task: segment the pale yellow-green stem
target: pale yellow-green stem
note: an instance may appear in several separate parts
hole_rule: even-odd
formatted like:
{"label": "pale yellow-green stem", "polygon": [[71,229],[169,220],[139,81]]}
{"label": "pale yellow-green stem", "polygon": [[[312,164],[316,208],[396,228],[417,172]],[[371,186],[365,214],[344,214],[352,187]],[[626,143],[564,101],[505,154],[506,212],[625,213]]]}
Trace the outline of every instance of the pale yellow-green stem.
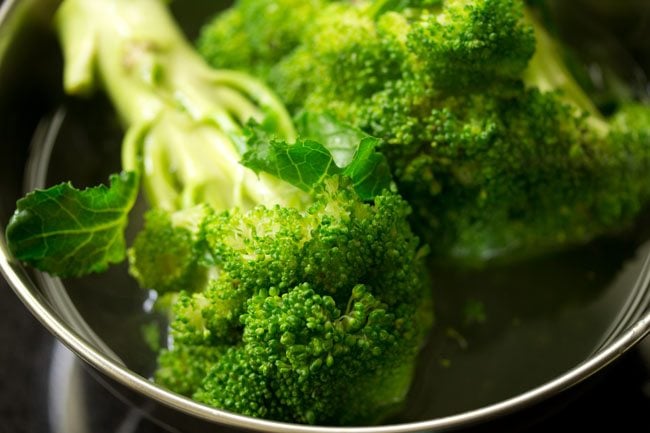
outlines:
{"label": "pale yellow-green stem", "polygon": [[259,176],[239,163],[242,155],[242,125],[252,118],[260,122],[268,115],[273,116],[279,138],[295,141],[295,133],[291,119],[277,97],[264,85],[248,75],[232,71],[214,70],[206,64],[187,41],[162,0],[64,0],[56,16],[56,24],[63,49],[65,62],[64,79],[65,90],[71,94],[88,94],[99,88],[108,94],[127,131],[123,147],[123,169],[139,171],[149,200],[155,206],[172,211],[207,202],[218,210],[274,203],[287,204],[298,197],[292,186],[266,175]]}
{"label": "pale yellow-green stem", "polygon": [[576,108],[589,114],[587,120],[592,127],[602,135],[606,135],[609,130],[607,122],[589,97],[575,79],[567,67],[558,43],[538,21],[530,11],[525,10],[525,19],[533,26],[536,42],[536,51],[523,75],[524,83],[528,86],[538,88],[541,92],[554,91],[560,91],[566,101],[572,103]]}

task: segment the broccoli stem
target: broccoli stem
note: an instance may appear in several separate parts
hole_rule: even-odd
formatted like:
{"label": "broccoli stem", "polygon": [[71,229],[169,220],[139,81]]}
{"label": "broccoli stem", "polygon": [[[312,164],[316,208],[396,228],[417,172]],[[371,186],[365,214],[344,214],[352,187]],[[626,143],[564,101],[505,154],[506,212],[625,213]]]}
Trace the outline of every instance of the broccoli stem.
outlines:
{"label": "broccoli stem", "polygon": [[161,0],[65,0],[57,13],[56,20],[65,58],[64,85],[69,94],[88,94],[100,85],[106,91],[127,129],[123,147],[123,165],[126,170],[140,171],[148,198],[152,205],[171,211],[206,202],[220,210],[236,206],[248,208],[260,203],[286,203],[286,197],[297,197],[286,193],[288,185],[264,175],[259,176],[239,164],[244,147],[242,126],[251,119],[261,122],[268,118],[273,120],[279,139],[295,140],[295,132],[290,118],[281,102],[268,88],[245,74],[211,69],[195,52],[179,29]]}
{"label": "broccoli stem", "polygon": [[537,87],[541,92],[560,91],[564,100],[571,103],[581,110],[589,114],[587,120],[592,127],[604,137],[609,131],[609,126],[602,114],[596,107],[591,99],[575,79],[567,67],[562,54],[562,49],[560,45],[549,33],[529,9],[525,7],[524,14],[526,19],[534,29],[536,44],[536,49],[522,77],[525,84],[529,87]]}
{"label": "broccoli stem", "polygon": [[377,0],[372,2],[367,7],[367,14],[375,20],[385,12],[391,10],[400,9],[408,5],[408,0]]}

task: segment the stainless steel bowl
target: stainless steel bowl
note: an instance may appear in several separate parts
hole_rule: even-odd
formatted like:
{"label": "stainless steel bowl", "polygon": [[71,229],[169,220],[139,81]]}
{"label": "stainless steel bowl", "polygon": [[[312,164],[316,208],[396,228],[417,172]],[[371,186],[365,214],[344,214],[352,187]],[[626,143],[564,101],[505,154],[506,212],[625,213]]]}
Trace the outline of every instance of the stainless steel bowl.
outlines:
{"label": "stainless steel bowl", "polygon": [[[155,365],[155,353],[147,348],[141,329],[153,326],[164,328],[164,319],[146,311],[149,295],[138,289],[123,267],[116,267],[106,275],[63,281],[23,267],[10,258],[4,241],[0,241],[0,269],[21,300],[56,337],[134,401],[156,402],[155,416],[185,431],[240,429],[281,432],[403,432],[466,429],[521,411],[571,388],[615,360],[650,332],[650,248],[641,226],[637,229],[564,253],[507,267],[466,272],[437,268],[434,288],[438,309],[438,325],[422,355],[414,385],[403,414],[378,427],[314,427],[254,419],[207,407],[158,387],[148,379]],[[58,0],[6,0],[0,11],[0,139],[4,151],[0,160],[0,231],[10,218],[17,199],[31,189],[70,179],[79,186],[97,184],[118,168],[121,132],[109,105],[100,95],[85,102],[64,97],[61,87],[61,56],[50,25]],[[175,11],[190,35],[214,8],[214,2],[187,0],[177,3]],[[486,307],[487,319],[482,325],[467,324],[458,307],[477,300]]]}

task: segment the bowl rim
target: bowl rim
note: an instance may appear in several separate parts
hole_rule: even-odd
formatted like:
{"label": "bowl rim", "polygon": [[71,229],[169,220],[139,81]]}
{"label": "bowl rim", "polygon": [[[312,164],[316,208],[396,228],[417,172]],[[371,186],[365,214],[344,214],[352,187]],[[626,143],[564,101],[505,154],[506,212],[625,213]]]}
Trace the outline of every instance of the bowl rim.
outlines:
{"label": "bowl rim", "polygon": [[[36,294],[34,284],[23,267],[12,258],[3,236],[0,242],[0,271],[15,293],[35,317],[60,341],[79,357],[103,374],[128,388],[171,408],[207,421],[245,429],[270,432],[313,433],[400,433],[460,428],[486,421],[521,409],[559,393],[591,376],[612,362],[650,333],[650,310],[646,310],[640,319],[594,355],[563,374],[537,387],[505,400],[476,409],[430,420],[370,427],[337,427],[313,426],[273,421],[240,415],[200,404],[186,397],[172,393],[130,370],[118,362],[104,355],[63,322],[41,297]],[[21,0],[5,0],[0,7],[0,26],[5,25]],[[650,255],[647,256],[643,272],[647,273],[644,282],[646,286],[650,283]]]}

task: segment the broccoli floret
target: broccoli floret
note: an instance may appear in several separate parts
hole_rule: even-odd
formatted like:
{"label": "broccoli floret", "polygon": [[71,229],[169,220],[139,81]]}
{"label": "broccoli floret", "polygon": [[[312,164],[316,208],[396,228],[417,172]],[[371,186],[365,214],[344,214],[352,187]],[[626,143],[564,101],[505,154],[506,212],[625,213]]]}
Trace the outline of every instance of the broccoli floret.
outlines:
{"label": "broccoli floret", "polygon": [[262,75],[293,111],[329,112],[384,140],[382,152],[386,154],[401,192],[414,209],[412,220],[418,233],[428,241],[437,257],[471,264],[494,258],[517,258],[591,240],[598,235],[627,226],[650,199],[650,191],[645,182],[648,163],[648,124],[642,120],[650,108],[638,105],[627,114],[605,118],[565,67],[564,50],[537,21],[534,11],[518,0],[445,0],[429,3],[408,1],[370,0],[358,2],[337,2],[322,8],[293,51],[266,67],[269,72]]}
{"label": "broccoli floret", "polygon": [[[366,3],[351,5],[345,1],[329,5],[314,20],[303,38],[304,42],[270,69],[266,79],[291,109],[310,111],[314,108],[322,112],[325,106],[327,111],[334,112],[339,118],[359,124],[361,120],[359,114],[367,104],[368,99],[387,85],[412,72],[407,60],[408,56],[404,31],[406,24],[398,15],[388,14],[381,17],[378,24],[375,17],[370,13]],[[318,84],[317,76],[326,77],[326,82]]]}
{"label": "broccoli floret", "polygon": [[203,205],[198,206],[171,214],[158,208],[146,213],[144,228],[138,235],[128,253],[130,265],[130,272],[142,287],[155,290],[160,294],[170,291],[176,292],[180,290],[193,291],[201,288],[205,285],[208,275],[208,267],[202,263],[203,253],[199,233],[199,225],[211,211],[210,207]]}
{"label": "broccoli floret", "polygon": [[157,359],[158,365],[154,377],[155,382],[177,393],[188,397],[192,397],[194,391],[204,380],[206,376],[216,362],[227,353],[228,347],[224,346],[200,345],[183,345],[172,350],[166,349],[162,349]]}
{"label": "broccoli floret", "polygon": [[284,207],[259,207],[245,213],[233,211],[218,215],[206,223],[205,238],[214,261],[246,293],[252,293],[261,286],[282,288],[298,281],[309,281],[341,303],[349,297],[337,298],[337,293],[360,282],[369,283],[390,304],[413,301],[410,296],[420,296],[411,288],[420,286],[419,278],[413,268],[417,258],[418,240],[410,231],[406,219],[410,211],[405,202],[396,194],[388,193],[376,196],[373,206],[363,202],[349,186],[339,185],[344,179],[333,178],[323,185],[324,189],[315,196],[313,204],[303,211]]}
{"label": "broccoli floret", "polygon": [[[364,100],[383,88],[386,82],[393,81],[401,76],[405,53],[401,44],[381,27],[376,25],[374,18],[368,15],[365,9],[350,6],[344,3],[336,3],[327,8],[330,13],[321,15],[313,24],[308,33],[308,44],[304,44],[292,54],[296,59],[288,59],[279,66],[289,75],[284,79],[299,82],[307,80],[309,84],[303,85],[306,90],[309,101],[304,104],[308,107],[315,106],[320,107],[327,101],[332,101],[331,109],[341,116],[355,113],[359,104],[363,104]],[[302,62],[305,52],[309,53],[311,61],[314,57],[322,59],[308,75],[304,75],[300,63],[295,75],[293,61]],[[327,86],[314,86],[313,76],[325,76],[337,81]],[[284,94],[283,85],[272,83],[279,93]],[[283,71],[273,71],[274,76],[283,76]]]}
{"label": "broccoli floret", "polygon": [[[177,364],[178,375],[183,375],[182,362],[173,359],[175,353],[183,359],[196,348],[228,346],[227,352],[214,363],[200,384],[196,380],[192,395],[199,401],[248,415],[303,423],[358,424],[376,422],[398,408],[408,390],[417,354],[432,320],[417,238],[409,231],[405,216],[410,210],[403,200],[391,192],[378,196],[372,204],[362,202],[351,189],[339,186],[339,179],[331,179],[305,211],[281,207],[259,207],[247,212],[229,211],[207,218],[204,224],[205,239],[220,274],[205,291],[183,301],[183,309],[176,308],[172,329],[174,347],[164,354],[165,376],[175,376],[168,371]],[[172,381],[165,380],[165,384],[180,392],[187,393],[187,381],[178,382],[178,390]],[[235,313],[227,324],[223,319],[224,299],[228,299],[227,310]],[[198,358],[196,367],[189,368],[189,372],[203,371],[203,360]]]}
{"label": "broccoli floret", "polygon": [[205,25],[198,41],[198,47],[213,66],[220,68],[235,68],[259,75],[268,73],[268,66],[289,53],[299,44],[303,33],[315,16],[330,0],[237,0],[233,6]]}
{"label": "broccoli floret", "polygon": [[642,181],[649,157],[646,143],[616,139],[614,135],[602,136],[591,127],[586,118],[574,114],[576,106],[560,103],[556,94],[542,93],[535,89],[522,89],[510,98],[492,98],[483,94],[450,102],[447,108],[435,111],[428,121],[437,128],[432,132],[436,145],[433,150],[425,149],[403,169],[402,184],[405,195],[423,202],[412,201],[421,225],[432,228],[431,233],[440,240],[431,246],[441,255],[477,260],[501,256],[514,251],[546,251],[563,245],[588,241],[596,235],[629,223],[639,212],[650,191]]}
{"label": "broccoli floret", "polygon": [[440,13],[435,10],[423,15],[420,21],[414,24],[408,38],[409,48],[431,75],[436,90],[463,92],[484,88],[486,83],[499,79],[517,79],[526,67],[535,49],[535,40],[532,29],[523,21],[523,12],[519,0],[446,0]]}
{"label": "broccoli floret", "polygon": [[337,304],[332,297],[319,294],[310,284],[305,283],[288,289],[285,294],[253,296],[248,302],[246,313],[242,318],[244,344],[231,350],[210,372],[205,384],[195,395],[197,399],[246,414],[305,423],[341,424],[345,425],[373,423],[389,414],[403,399],[409,385],[413,364],[412,359],[417,351],[419,330],[410,327],[415,313],[411,308],[392,309],[375,297],[365,285],[358,285],[346,291],[350,299],[342,306]]}

